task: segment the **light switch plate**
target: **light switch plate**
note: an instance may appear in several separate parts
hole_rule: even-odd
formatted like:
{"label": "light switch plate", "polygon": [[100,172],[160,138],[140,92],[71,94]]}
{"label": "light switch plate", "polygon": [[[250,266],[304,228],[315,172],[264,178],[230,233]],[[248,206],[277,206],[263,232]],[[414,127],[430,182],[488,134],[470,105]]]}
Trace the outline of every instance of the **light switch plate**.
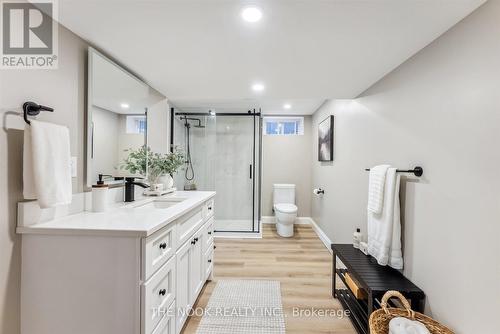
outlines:
{"label": "light switch plate", "polygon": [[71,176],[74,178],[78,177],[77,176],[77,157],[73,156],[72,158],[71,156]]}

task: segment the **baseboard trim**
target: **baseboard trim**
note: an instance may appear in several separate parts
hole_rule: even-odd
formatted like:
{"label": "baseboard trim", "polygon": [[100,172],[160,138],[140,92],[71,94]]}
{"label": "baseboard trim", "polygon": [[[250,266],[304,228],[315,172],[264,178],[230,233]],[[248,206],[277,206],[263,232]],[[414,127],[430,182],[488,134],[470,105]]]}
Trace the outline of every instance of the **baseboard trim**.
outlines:
{"label": "baseboard trim", "polygon": [[[275,224],[275,217],[273,216],[262,216],[261,219],[262,224]],[[307,225],[310,224],[310,218],[308,217],[297,217],[295,224],[303,225]]]}
{"label": "baseboard trim", "polygon": [[[332,243],[328,236],[324,232],[314,220],[310,217],[297,217],[297,220],[295,224],[304,225],[311,225],[311,226],[318,236],[319,238],[330,253],[332,253],[331,246]],[[275,224],[275,217],[273,216],[262,216],[261,219],[262,224]]]}
{"label": "baseboard trim", "polygon": [[326,234],[312,218],[309,218],[311,226],[318,236],[323,243],[324,245],[331,254],[333,253],[331,247],[332,242]]}

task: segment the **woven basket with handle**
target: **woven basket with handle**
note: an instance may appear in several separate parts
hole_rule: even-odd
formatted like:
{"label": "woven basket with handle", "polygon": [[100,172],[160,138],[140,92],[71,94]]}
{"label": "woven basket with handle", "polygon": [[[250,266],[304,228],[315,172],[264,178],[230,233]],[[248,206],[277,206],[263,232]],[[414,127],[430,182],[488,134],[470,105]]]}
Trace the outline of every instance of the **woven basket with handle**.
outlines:
{"label": "woven basket with handle", "polygon": [[[454,334],[454,332],[426,315],[416,312],[412,310],[408,301],[399,291],[387,291],[384,295],[381,301],[381,306],[382,308],[375,311],[370,315],[369,324],[371,334],[389,334],[389,324],[390,320],[396,317],[403,317],[412,320],[418,321],[424,324],[431,334]],[[405,309],[397,308],[392,308],[388,307],[387,302],[391,297],[395,297],[399,299],[403,305]]]}

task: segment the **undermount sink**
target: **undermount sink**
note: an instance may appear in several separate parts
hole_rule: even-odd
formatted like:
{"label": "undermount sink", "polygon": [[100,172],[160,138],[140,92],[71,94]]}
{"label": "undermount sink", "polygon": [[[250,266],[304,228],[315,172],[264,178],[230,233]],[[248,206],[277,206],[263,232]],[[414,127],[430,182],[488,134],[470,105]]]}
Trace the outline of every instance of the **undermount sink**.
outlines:
{"label": "undermount sink", "polygon": [[164,198],[158,199],[148,202],[141,204],[139,204],[133,207],[135,209],[165,209],[171,207],[180,203],[185,200],[187,199],[178,197],[176,198]]}

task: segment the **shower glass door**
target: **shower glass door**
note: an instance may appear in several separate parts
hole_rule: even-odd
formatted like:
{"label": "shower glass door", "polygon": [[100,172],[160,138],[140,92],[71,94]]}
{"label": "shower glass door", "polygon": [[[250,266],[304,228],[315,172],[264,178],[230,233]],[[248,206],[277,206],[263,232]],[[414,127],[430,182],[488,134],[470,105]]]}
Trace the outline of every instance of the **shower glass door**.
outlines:
{"label": "shower glass door", "polygon": [[174,145],[186,152],[190,152],[190,159],[186,159],[184,170],[175,176],[175,185],[180,191],[184,188],[211,191],[216,191],[215,232],[259,233],[260,213],[260,169],[261,119],[259,114],[242,114],[226,113],[210,116],[205,113],[187,113],[177,112],[172,127],[174,134]]}
{"label": "shower glass door", "polygon": [[217,116],[216,133],[215,183],[216,197],[216,232],[258,232],[258,216],[255,209],[258,205],[255,194],[257,188],[258,176],[256,151],[255,133],[257,128],[255,117],[246,115],[238,116]]}

